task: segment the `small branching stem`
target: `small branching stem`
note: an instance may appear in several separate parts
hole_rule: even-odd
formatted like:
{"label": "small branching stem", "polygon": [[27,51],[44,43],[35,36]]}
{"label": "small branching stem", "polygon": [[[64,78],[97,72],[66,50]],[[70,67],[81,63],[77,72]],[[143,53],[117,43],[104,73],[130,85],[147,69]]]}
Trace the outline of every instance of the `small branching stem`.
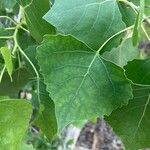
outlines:
{"label": "small branching stem", "polygon": [[[127,5],[130,6],[135,13],[138,14],[139,10],[139,7],[134,4],[133,3],[126,0],[118,0],[119,2],[123,2]],[[149,42],[150,42],[150,38],[146,30],[145,29],[144,25],[142,23],[141,27],[143,31]],[[147,17],[144,13],[143,17],[143,21],[145,21],[149,24],[150,24],[150,20],[149,17]]]}
{"label": "small branching stem", "polygon": [[[40,93],[39,91],[40,77],[38,72],[31,60],[29,58],[24,52],[20,46],[17,39],[18,31],[20,29],[24,30],[25,32],[29,33],[29,31],[23,27],[21,22],[19,23],[15,22],[13,19],[8,16],[0,16],[0,18],[4,18],[9,20],[15,25],[17,26],[15,27],[6,28],[5,30],[14,30],[14,32],[12,36],[0,36],[0,39],[13,39],[14,43],[14,46],[12,51],[12,55],[15,55],[16,52],[20,52],[25,58],[29,63],[33,69],[36,75],[37,81],[37,87],[38,101],[40,104],[40,97],[39,93]],[[0,77],[0,83],[2,78],[2,77],[6,68],[6,66],[4,66],[1,72]]]}

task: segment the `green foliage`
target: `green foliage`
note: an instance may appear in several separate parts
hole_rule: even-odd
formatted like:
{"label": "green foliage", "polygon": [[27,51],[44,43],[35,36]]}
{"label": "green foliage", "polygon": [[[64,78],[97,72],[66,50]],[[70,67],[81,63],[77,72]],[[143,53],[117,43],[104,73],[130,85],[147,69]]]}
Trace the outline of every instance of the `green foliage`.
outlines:
{"label": "green foliage", "polygon": [[12,9],[15,5],[16,4],[16,0],[0,0],[0,9],[2,9],[3,10],[7,8],[8,9]]}
{"label": "green foliage", "polygon": [[86,1],[76,0],[77,1],[71,0],[69,1],[70,5],[68,5],[68,0],[64,0],[64,1],[59,0],[54,3],[54,4],[52,8],[44,17],[45,21],[46,20],[57,28],[57,30],[65,34],[70,34],[76,37],[80,40],[84,42],[94,49],[96,50],[110,37],[121,30],[125,28],[125,25],[121,19],[121,14],[117,5],[116,1],[112,0],[96,0],[92,1],[88,0],[85,2]]}
{"label": "green foliage", "polygon": [[29,0],[17,0],[19,4],[23,7],[26,19],[27,24],[32,36],[37,40],[35,41],[41,42],[43,38],[43,35],[46,34],[51,34],[55,33],[55,30],[53,26],[49,25],[46,21],[42,19],[43,15],[47,12],[50,7],[49,2],[49,0],[31,0],[33,1]]}
{"label": "green foliage", "polygon": [[130,62],[129,62],[127,66],[125,66],[126,74],[128,77],[130,79],[135,83],[139,84],[150,85],[150,70],[149,72],[150,66],[150,58],[143,60],[134,60]]}
{"label": "green foliage", "polygon": [[130,61],[138,57],[139,53],[139,52],[138,48],[133,46],[132,43],[132,42],[131,38],[127,39],[124,39],[120,45],[119,46],[119,47],[113,49],[109,52],[105,52],[103,55],[104,58],[109,60],[113,62],[121,67],[122,67],[126,65],[128,61]]}
{"label": "green foliage", "polygon": [[[150,111],[149,107],[150,83],[150,59],[141,55],[145,52],[138,49],[141,40],[145,38],[150,42],[149,28],[150,20],[150,4],[149,0],[129,0],[131,1],[123,0],[51,0],[53,1],[45,0],[0,0],[0,100],[0,149],[22,150],[35,149],[39,150],[44,149],[50,149],[51,145],[46,142],[52,142],[62,131],[68,124],[73,123],[76,125],[82,124],[84,120],[92,120],[98,117],[106,118],[115,131],[122,139],[127,150],[135,150],[150,147],[149,115]],[[32,130],[36,130],[36,136],[34,136]],[[21,98],[28,100],[17,100]],[[11,75],[12,81],[10,80]]]}
{"label": "green foliage", "polygon": [[31,116],[31,112],[32,112],[31,106],[28,102],[24,100],[6,99],[0,99],[0,127],[1,125],[0,132],[0,145],[2,150],[7,149],[15,150],[19,149],[21,141],[24,136],[25,132],[28,127],[29,121]]}
{"label": "green foliage", "polygon": [[46,87],[42,82],[40,85],[40,91],[41,105],[41,109],[38,117],[36,121],[35,119],[35,124],[41,129],[46,136],[50,142],[51,142],[51,141],[57,133],[57,123],[55,115],[55,108],[54,103],[50,97],[49,96],[48,92],[46,91]]}
{"label": "green foliage", "polygon": [[149,121],[150,107],[149,103],[150,99],[150,86],[134,86],[134,99],[130,100],[129,104],[126,106],[113,112],[110,117],[107,118],[108,124],[109,122],[112,126],[115,132],[120,136],[124,143],[126,147],[126,150],[135,150],[143,148],[150,147],[150,141],[149,143],[150,135],[150,130],[149,125],[150,125]]}
{"label": "green foliage", "polygon": [[[84,44],[70,36],[63,36],[49,36],[45,37],[44,41],[38,49],[38,58],[42,73],[43,73],[46,85],[52,99],[54,100],[56,109],[56,114],[58,122],[59,129],[63,129],[67,125],[72,122],[78,122],[78,120],[90,119],[96,116],[102,116],[106,114],[108,115],[115,109],[127,103],[130,98],[132,98],[131,89],[130,85],[128,81],[125,77],[122,69],[109,62],[105,60],[99,55],[99,51],[95,52]],[[78,114],[80,110],[80,115]],[[102,88],[105,87],[105,89]],[[88,112],[85,111],[88,110]]]}
{"label": "green foliage", "polygon": [[133,44],[135,47],[138,43],[139,38],[139,34],[140,32],[139,31],[141,27],[143,20],[144,12],[145,4],[145,0],[140,0],[140,9],[137,15],[137,17],[135,23],[133,34]]}
{"label": "green foliage", "polygon": [[4,62],[9,75],[11,78],[12,81],[12,77],[11,77],[13,70],[13,64],[12,60],[11,51],[6,47],[2,47],[1,49],[0,47],[0,51],[4,59]]}

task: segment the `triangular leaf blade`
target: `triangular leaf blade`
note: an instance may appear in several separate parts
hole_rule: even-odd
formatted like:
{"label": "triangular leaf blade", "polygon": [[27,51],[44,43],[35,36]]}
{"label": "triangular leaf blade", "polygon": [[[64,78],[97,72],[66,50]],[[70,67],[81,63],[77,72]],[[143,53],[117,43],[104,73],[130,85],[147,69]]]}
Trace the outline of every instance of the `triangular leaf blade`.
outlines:
{"label": "triangular leaf blade", "polygon": [[127,103],[132,96],[132,92],[131,87],[129,82],[124,75],[124,71],[120,68],[110,62],[105,60],[100,57],[99,52],[95,52],[85,45],[79,41],[70,36],[63,36],[59,35],[57,36],[47,36],[42,44],[38,49],[38,59],[40,67],[46,83],[48,92],[49,92],[51,97],[54,101],[56,109],[56,117],[58,122],[59,130],[60,130],[70,123],[78,121],[92,118],[98,116],[108,115],[115,109]]}

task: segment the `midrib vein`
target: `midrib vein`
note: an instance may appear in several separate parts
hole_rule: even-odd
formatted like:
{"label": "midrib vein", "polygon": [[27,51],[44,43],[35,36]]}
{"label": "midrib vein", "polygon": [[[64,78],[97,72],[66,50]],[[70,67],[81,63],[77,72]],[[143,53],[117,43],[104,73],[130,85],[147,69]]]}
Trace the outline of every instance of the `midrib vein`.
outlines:
{"label": "midrib vein", "polygon": [[136,135],[138,131],[138,129],[139,129],[145,115],[148,105],[150,101],[150,95],[149,93],[148,99],[145,104],[144,107],[142,114],[142,115],[139,121],[136,129],[134,135],[134,139]]}
{"label": "midrib vein", "polygon": [[91,68],[96,58],[99,54],[99,49],[94,56],[91,62],[88,67],[87,71],[84,75],[82,80],[78,88],[77,89],[73,98],[73,100],[75,100],[77,95],[85,80],[87,76],[88,75]]}

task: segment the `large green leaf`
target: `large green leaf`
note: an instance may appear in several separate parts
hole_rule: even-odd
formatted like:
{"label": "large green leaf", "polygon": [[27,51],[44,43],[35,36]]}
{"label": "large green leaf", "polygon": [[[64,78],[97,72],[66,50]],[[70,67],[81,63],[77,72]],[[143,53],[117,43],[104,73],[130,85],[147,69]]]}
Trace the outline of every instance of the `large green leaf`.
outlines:
{"label": "large green leaf", "polygon": [[124,144],[125,144],[126,150],[136,150],[150,147],[150,122],[149,123],[150,115],[150,103],[149,105],[150,99],[150,86],[135,86],[134,89],[134,99],[130,100],[129,104],[126,106],[113,112],[107,119],[108,123],[112,126],[114,130],[121,138],[122,139]]}
{"label": "large green leaf", "polygon": [[110,52],[105,52],[103,55],[103,57],[113,62],[121,67],[125,66],[127,63],[127,62],[132,60],[138,57],[139,51],[137,47],[133,47],[131,37],[130,39],[126,39],[122,41],[121,45],[117,48],[112,49]]}
{"label": "large green leaf", "polygon": [[0,148],[3,150],[18,150],[19,148],[25,133],[28,127],[29,122],[32,112],[31,106],[27,101],[23,100],[4,99],[0,99]]}
{"label": "large green leaf", "polygon": [[81,0],[56,0],[54,4],[51,9],[44,17],[44,19],[53,25],[61,32],[65,34],[70,34],[76,37],[80,40],[84,42],[94,49],[98,49],[107,39],[119,31],[125,28],[125,24],[123,22],[121,18],[121,14],[118,7],[117,2],[114,0],[92,0],[94,1],[88,0],[85,1]]}
{"label": "large green leaf", "polygon": [[134,83],[141,84],[150,85],[150,58],[143,60],[134,60],[128,63],[127,66],[125,66],[126,73],[127,77],[133,81]]}
{"label": "large green leaf", "polygon": [[10,81],[10,78],[7,73],[5,73],[2,79],[2,82],[0,84],[0,95],[3,96],[17,97],[19,93],[19,92],[26,84],[32,77],[32,76],[25,68],[21,68],[17,70],[16,70],[12,75],[13,82]]}
{"label": "large green leaf", "polygon": [[47,137],[49,141],[51,141],[57,133],[57,123],[55,113],[55,107],[54,103],[50,97],[49,96],[48,92],[46,91],[46,87],[41,81],[40,84],[40,94],[41,106],[41,110],[37,119],[35,122],[35,123],[42,131],[46,136]]}
{"label": "large green leaf", "polygon": [[44,14],[48,11],[50,7],[49,0],[17,0],[20,5],[24,8],[25,15],[28,26],[29,29],[33,37],[39,42],[41,42],[43,38],[43,35],[47,34],[51,34],[55,33],[55,31],[54,27],[49,24],[43,19],[42,18]]}
{"label": "large green leaf", "polygon": [[132,92],[131,87],[129,82],[124,75],[124,71],[119,67],[107,61],[99,56],[99,51],[95,52],[81,42],[70,36],[63,36],[59,35],[57,36],[46,36],[43,43],[38,49],[38,59],[40,67],[44,77],[48,92],[49,92],[51,97],[55,104],[55,108],[59,129],[61,129],[65,126],[72,122],[78,122],[82,120],[89,119],[97,116],[108,115],[115,109],[127,103],[132,96]]}

